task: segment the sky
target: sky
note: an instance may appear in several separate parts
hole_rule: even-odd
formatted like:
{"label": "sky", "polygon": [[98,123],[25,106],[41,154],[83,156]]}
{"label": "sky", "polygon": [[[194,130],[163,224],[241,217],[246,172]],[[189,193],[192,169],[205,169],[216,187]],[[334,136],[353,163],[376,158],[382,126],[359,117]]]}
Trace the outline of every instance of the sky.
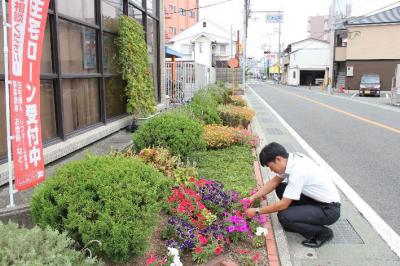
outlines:
{"label": "sky", "polygon": [[[284,47],[293,42],[308,38],[307,27],[307,20],[309,16],[322,15],[328,15],[332,0],[250,0],[251,4],[250,11],[269,11],[280,10],[284,12],[284,21],[281,27],[281,41]],[[249,57],[261,58],[263,55],[264,47],[269,47],[271,44],[271,51],[278,51],[278,24],[265,24],[265,14],[253,12],[249,21],[248,44],[247,52]],[[231,0],[231,1],[206,8],[200,9],[200,19],[208,19],[218,24],[229,31],[232,27],[234,31],[243,29],[243,18],[244,0]],[[352,4],[352,16],[358,16],[363,15],[396,2],[395,0],[336,0],[338,4],[345,5],[347,2]],[[203,6],[222,2],[225,0],[200,0],[198,5]],[[391,7],[400,6],[399,2]]]}

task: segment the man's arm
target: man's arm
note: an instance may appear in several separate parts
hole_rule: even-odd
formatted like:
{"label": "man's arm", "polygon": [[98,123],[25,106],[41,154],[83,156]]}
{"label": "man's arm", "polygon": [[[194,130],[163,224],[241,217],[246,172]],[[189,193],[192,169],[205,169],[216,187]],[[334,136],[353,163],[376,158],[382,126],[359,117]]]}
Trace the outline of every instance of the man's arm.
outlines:
{"label": "man's arm", "polygon": [[[265,206],[261,208],[259,208],[259,213],[262,214],[267,214],[284,210],[288,208],[292,202],[292,199],[284,198],[281,199],[281,200],[273,204]],[[256,208],[250,208],[244,211],[247,217],[251,218],[255,216],[256,214]]]}
{"label": "man's arm", "polygon": [[281,177],[277,176],[275,176],[270,180],[260,189],[254,194],[248,198],[252,201],[251,202],[263,196],[268,194],[274,190],[283,180]]}

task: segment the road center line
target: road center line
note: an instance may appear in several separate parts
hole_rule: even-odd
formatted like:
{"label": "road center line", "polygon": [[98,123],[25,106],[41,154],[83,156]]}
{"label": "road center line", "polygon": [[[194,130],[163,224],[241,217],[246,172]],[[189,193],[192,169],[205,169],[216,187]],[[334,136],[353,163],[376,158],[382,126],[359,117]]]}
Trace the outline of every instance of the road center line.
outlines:
{"label": "road center line", "polygon": [[328,171],[332,177],[333,181],[359,211],[370,224],[396,254],[396,255],[400,257],[400,236],[377,214],[347,183],[324,159],[301,137],[261,96],[259,96],[248,84],[247,86],[250,90],[271,112],[289,132],[304,149],[308,154],[314,160]]}
{"label": "road center line", "polygon": [[400,134],[400,129],[389,126],[369,119],[343,110],[337,108],[330,105],[326,104],[320,102],[307,97],[298,95],[294,93],[281,90],[280,91],[285,93],[302,99],[308,101],[326,108],[351,117],[353,118],[367,123],[387,130],[395,133]]}

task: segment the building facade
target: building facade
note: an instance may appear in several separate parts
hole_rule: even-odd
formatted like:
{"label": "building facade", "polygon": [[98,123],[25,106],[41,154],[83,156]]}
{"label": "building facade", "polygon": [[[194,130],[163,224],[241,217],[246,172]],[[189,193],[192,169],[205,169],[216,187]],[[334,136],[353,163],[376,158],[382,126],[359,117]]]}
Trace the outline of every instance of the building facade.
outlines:
{"label": "building facade", "polygon": [[350,19],[344,24],[342,28],[335,31],[335,44],[334,85],[352,90],[358,90],[360,83],[363,74],[379,74],[381,82],[381,90],[390,90],[396,67],[400,62],[400,6],[366,17]]}
{"label": "building facade", "polygon": [[186,30],[177,35],[165,44],[170,48],[183,54],[182,60],[192,61],[206,66],[207,67],[225,67],[235,48],[236,43],[231,36],[229,31],[228,31],[208,20],[202,20],[197,23]]}
{"label": "building facade", "polygon": [[165,25],[165,40],[168,41],[181,32],[192,26],[194,24],[199,21],[199,15],[198,4],[199,0],[165,0],[164,3]]}
{"label": "building facade", "polygon": [[285,76],[283,80],[289,85],[296,86],[300,85],[307,86],[319,85],[324,79],[326,70],[329,65],[329,43],[315,39],[308,39],[290,44],[285,50],[286,55],[284,59],[284,68],[283,72]]}
{"label": "building facade", "polygon": [[308,27],[307,29],[309,34],[309,38],[317,39],[323,41],[329,41],[329,16],[310,16],[308,19]]}
{"label": "building facade", "polygon": [[[131,16],[142,25],[145,31],[151,69],[153,76],[156,99],[161,104],[164,98],[163,85],[161,78],[164,60],[163,37],[160,33],[163,28],[161,8],[162,0],[51,0],[50,4],[41,60],[41,110],[42,136],[45,149],[44,154],[46,163],[59,158],[66,154],[91,143],[128,125],[130,119],[126,111],[126,100],[124,90],[124,83],[121,78],[119,67],[116,61],[117,49],[115,43],[118,34],[119,16],[123,14]],[[0,63],[0,177],[2,173],[2,165],[6,160],[6,128],[4,78],[4,59],[1,55]],[[3,48],[3,33],[0,33],[0,44]],[[80,139],[75,146],[71,145]]]}

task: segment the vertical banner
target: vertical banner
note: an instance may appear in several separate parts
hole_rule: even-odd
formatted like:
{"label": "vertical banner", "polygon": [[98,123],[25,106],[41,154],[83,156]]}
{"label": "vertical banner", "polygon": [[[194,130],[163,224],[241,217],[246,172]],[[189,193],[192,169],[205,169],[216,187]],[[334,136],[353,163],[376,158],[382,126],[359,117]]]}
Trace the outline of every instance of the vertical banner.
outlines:
{"label": "vertical banner", "polygon": [[14,167],[15,186],[17,190],[22,190],[27,189],[43,181],[45,177],[44,172],[44,162],[41,131],[40,104],[40,63],[42,48],[42,44],[45,30],[49,0],[9,0],[8,14],[10,27],[9,34],[9,46],[10,56],[9,60],[10,70],[10,87],[11,135],[13,136],[12,147],[12,151]]}

